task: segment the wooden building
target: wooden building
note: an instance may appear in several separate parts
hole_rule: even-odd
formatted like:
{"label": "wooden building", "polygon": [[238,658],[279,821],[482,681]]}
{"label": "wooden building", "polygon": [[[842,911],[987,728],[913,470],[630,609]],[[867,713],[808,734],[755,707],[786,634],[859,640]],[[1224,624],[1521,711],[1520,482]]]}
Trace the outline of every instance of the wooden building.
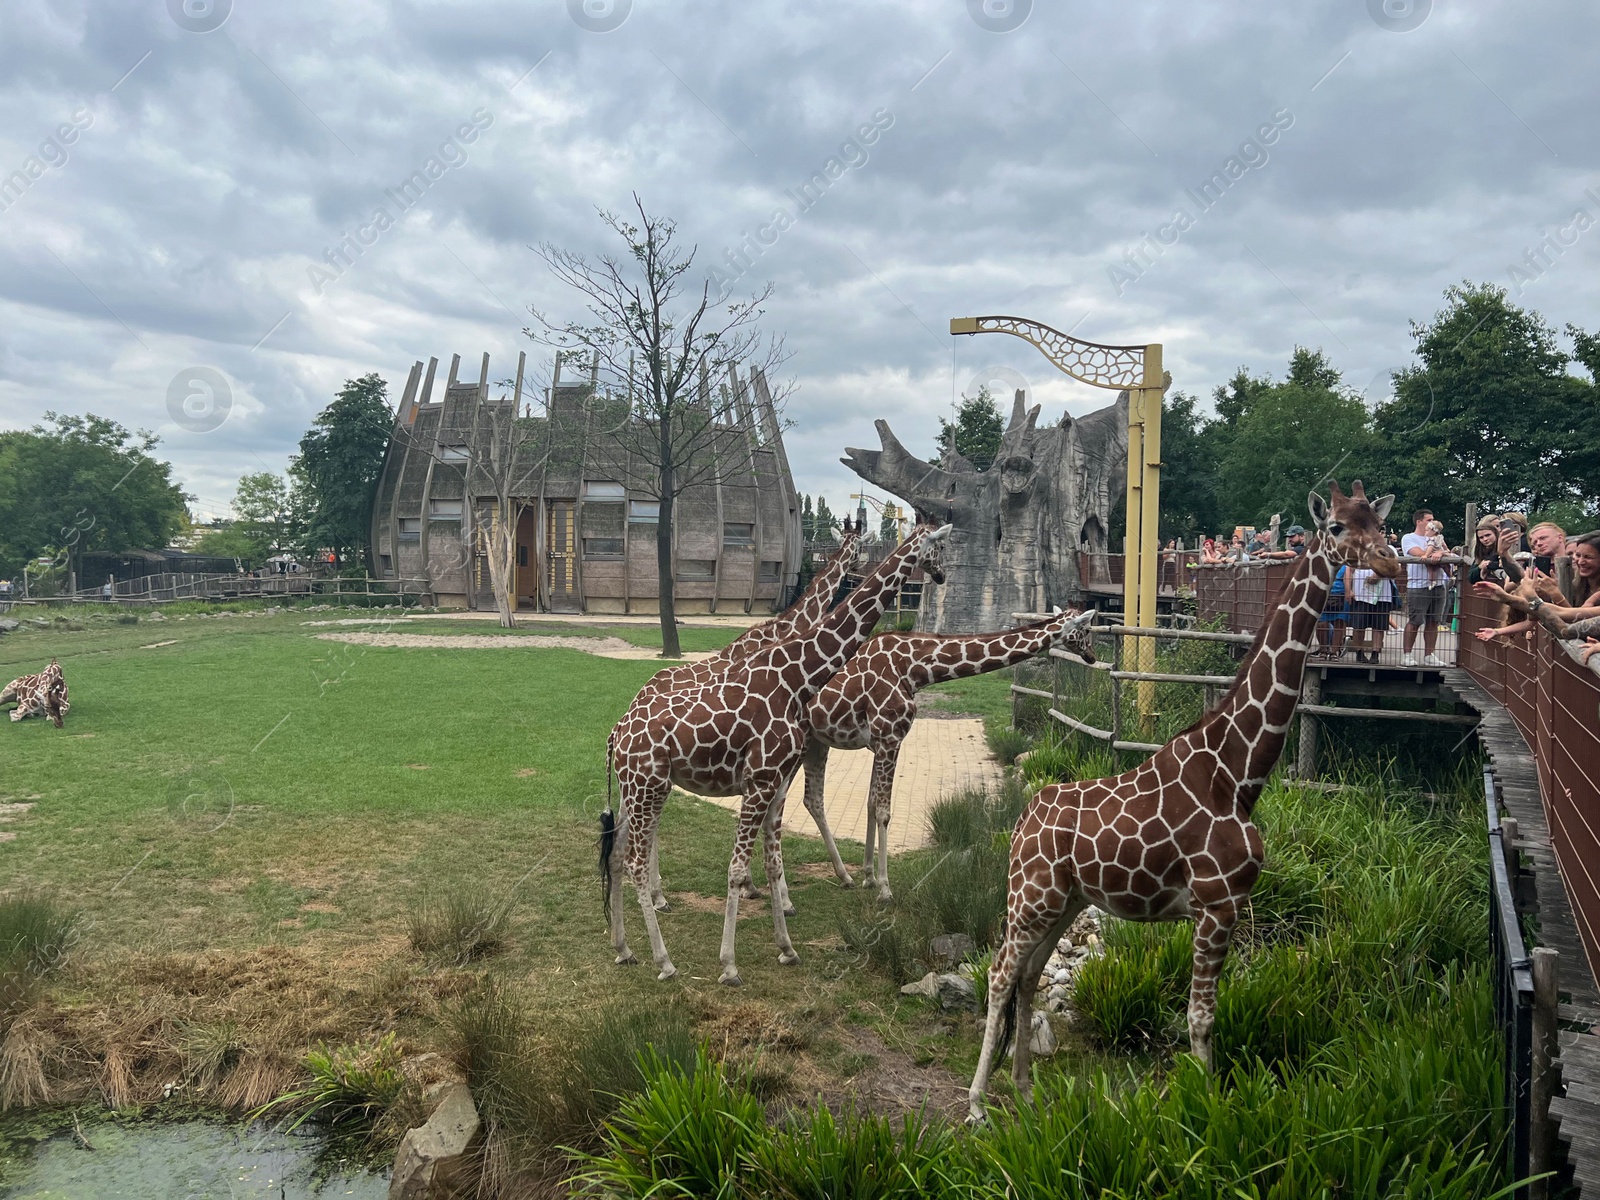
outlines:
{"label": "wooden building", "polygon": [[[575,358],[559,354],[542,410],[517,419],[521,445],[515,469],[517,607],[537,611],[646,614],[658,612],[657,522],[659,503],[650,471],[625,450],[625,441],[607,433],[619,421],[636,421],[628,397],[598,389],[592,369],[570,375]],[[442,607],[494,609],[484,533],[498,517],[493,488],[480,470],[495,417],[524,411],[520,356],[515,384],[491,399],[487,353],[476,379],[459,379],[460,356],[454,356],[444,388],[434,392],[438,359],[414,363],[398,408],[371,515],[372,570],[377,577],[423,580]],[[768,613],[785,605],[797,582],[802,553],[800,508],[768,383],[760,371],[729,366],[726,379],[698,381],[706,412],[714,414],[708,467],[694,472],[701,479],[678,495],[674,513],[673,572],[678,613]]]}

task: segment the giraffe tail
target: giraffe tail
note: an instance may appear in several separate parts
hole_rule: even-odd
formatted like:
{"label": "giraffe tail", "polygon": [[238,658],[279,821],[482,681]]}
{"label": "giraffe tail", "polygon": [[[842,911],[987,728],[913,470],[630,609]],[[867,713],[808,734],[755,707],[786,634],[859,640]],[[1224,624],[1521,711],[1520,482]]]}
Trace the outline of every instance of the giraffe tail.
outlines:
{"label": "giraffe tail", "polygon": [[[1021,973],[1017,972],[1013,979],[1003,1004],[1003,1022],[993,1061],[997,1063],[1003,1061],[1011,1046],[1018,1025],[1021,991]],[[1001,935],[1003,944],[1005,922],[1002,920]]]}
{"label": "giraffe tail", "polygon": [[617,833],[616,817],[613,805],[614,762],[613,754],[615,734],[615,729],[607,736],[606,781],[607,786],[606,805],[599,817],[600,833],[598,862],[602,885],[603,901],[609,913],[612,883],[611,872],[611,861],[614,853]]}

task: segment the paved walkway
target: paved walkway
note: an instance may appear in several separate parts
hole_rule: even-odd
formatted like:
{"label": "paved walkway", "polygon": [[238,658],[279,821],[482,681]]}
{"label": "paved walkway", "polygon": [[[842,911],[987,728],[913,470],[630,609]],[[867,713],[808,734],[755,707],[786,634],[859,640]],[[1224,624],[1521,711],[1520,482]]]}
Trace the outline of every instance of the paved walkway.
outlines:
{"label": "paved walkway", "polygon": [[[926,718],[916,720],[899,756],[888,837],[891,854],[919,848],[928,844],[927,813],[939,799],[970,786],[998,786],[1003,773],[987,749],[982,719]],[[871,750],[833,751],[829,755],[824,796],[824,810],[836,838],[865,841],[866,809],[872,766]],[[804,806],[805,774],[803,768],[792,783],[784,817],[787,831],[817,837],[816,826]],[[740,797],[705,797],[712,803],[737,812]]]}

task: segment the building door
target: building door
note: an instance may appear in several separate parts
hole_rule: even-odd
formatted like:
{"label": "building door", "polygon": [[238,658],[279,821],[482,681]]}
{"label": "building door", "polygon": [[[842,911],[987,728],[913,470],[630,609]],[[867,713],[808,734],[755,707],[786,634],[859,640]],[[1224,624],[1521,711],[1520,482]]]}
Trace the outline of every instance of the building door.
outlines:
{"label": "building door", "polygon": [[549,501],[547,507],[547,550],[550,607],[554,611],[576,612],[579,608],[576,574],[577,560],[575,541],[575,505],[573,501]]}
{"label": "building door", "polygon": [[537,608],[539,589],[539,566],[537,554],[538,517],[536,505],[530,504],[520,512],[517,529],[515,559],[515,597],[518,608],[524,604]]}

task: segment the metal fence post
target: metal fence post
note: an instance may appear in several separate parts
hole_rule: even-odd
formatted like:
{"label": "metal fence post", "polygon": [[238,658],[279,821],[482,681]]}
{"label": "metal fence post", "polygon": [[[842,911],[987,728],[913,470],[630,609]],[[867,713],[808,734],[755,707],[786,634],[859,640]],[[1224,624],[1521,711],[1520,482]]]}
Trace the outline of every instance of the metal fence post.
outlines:
{"label": "metal fence post", "polygon": [[[1298,717],[1299,727],[1295,778],[1306,780],[1315,780],[1320,728],[1320,719],[1313,714],[1301,712]],[[1320,704],[1322,696],[1322,676],[1320,670],[1313,668],[1305,673],[1302,686],[1302,704]]]}

